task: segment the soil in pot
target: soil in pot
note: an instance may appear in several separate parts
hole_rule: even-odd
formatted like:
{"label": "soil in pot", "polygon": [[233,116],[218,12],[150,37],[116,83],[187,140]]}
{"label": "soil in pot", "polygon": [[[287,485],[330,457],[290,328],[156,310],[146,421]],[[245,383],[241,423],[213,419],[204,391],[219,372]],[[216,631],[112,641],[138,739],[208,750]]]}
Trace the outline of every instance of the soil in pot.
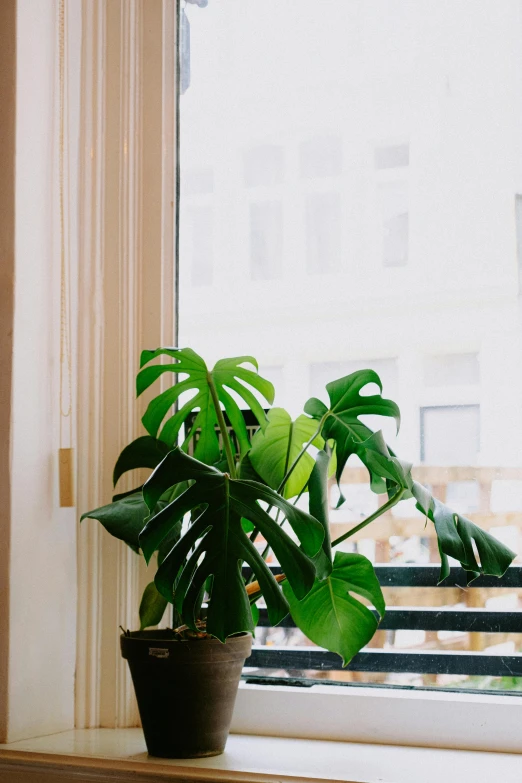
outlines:
{"label": "soil in pot", "polygon": [[170,630],[131,632],[121,636],[121,649],[123,657],[127,659],[132,677],[148,751],[150,755],[166,758],[190,758],[217,755],[223,752],[228,737],[240,676],[245,660],[250,654],[252,639],[250,633],[228,638],[225,644],[211,637],[181,641]]}

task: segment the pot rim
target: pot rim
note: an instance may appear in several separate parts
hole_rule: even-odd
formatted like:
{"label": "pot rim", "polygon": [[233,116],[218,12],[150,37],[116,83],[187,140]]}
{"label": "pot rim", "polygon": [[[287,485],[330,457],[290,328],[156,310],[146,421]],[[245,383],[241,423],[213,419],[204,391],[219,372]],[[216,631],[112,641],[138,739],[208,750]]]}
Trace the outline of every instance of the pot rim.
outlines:
{"label": "pot rim", "polygon": [[161,631],[140,631],[120,635],[120,646],[122,657],[128,659],[142,660],[173,661],[180,663],[206,659],[223,663],[228,660],[245,660],[249,657],[252,646],[252,635],[247,632],[232,637],[228,637],[225,643],[214,637],[208,637],[192,639],[182,639],[170,638],[173,632],[168,629]]}
{"label": "pot rim", "polygon": [[155,641],[159,641],[163,643],[213,643],[222,645],[242,640],[246,637],[254,638],[252,632],[243,632],[227,637],[225,643],[213,636],[209,636],[197,638],[183,639],[169,637],[168,635],[173,633],[171,629],[151,629],[153,630],[133,631],[124,632],[120,634],[120,639],[148,642]]}

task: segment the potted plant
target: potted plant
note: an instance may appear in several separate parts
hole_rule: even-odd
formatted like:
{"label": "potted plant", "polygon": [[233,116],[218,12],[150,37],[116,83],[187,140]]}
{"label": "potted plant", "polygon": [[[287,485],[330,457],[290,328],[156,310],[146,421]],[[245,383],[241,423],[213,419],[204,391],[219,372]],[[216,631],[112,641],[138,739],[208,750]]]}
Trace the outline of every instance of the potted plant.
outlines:
{"label": "potted plant", "polygon": [[[146,587],[140,606],[140,631],[122,633],[121,649],[130,666],[149,753],[165,757],[193,757],[222,753],[226,742],[242,666],[249,654],[257,617],[257,602],[264,600],[271,624],[277,625],[289,614],[309,640],[342,656],[345,665],[370,640],[379,624],[374,614],[359,597],[373,605],[381,619],[385,611],[384,599],[371,562],[360,554],[335,551],[338,545],[403,500],[414,497],[418,509],[435,527],[441,559],[441,581],[449,574],[449,557],[457,559],[472,579],[482,573],[501,576],[516,556],[504,544],[436,499],[412,477],[411,465],[400,460],[386,444],[381,431],[373,432],[359,417],[369,415],[391,417],[400,426],[399,407],[383,397],[380,379],[373,370],[362,370],[327,384],[329,405],[312,397],[294,422],[283,408],[264,409],[255,392],[271,405],[275,394],[272,385],[258,374],[256,360],[247,356],[219,360],[211,371],[192,349],[162,348],[142,353],[136,388],[138,396],[167,372],[175,381],[149,403],[142,420],[147,433],[133,441],[121,452],[114,470],[114,485],[126,471],[147,467],[154,470],[142,486],[114,497],[112,503],[82,515],[96,520],[149,561],[157,557],[156,579]],[[328,480],[334,474],[339,486],[346,460],[355,454],[367,468],[372,490],[389,498],[377,511],[332,542],[328,519]],[[160,622],[169,603],[173,612],[172,629],[146,630]],[[271,550],[284,572],[275,578],[265,560]],[[242,409],[250,410],[259,426],[251,438]],[[307,492],[309,514],[295,504]],[[368,384],[377,384],[378,394],[361,394]],[[251,577],[244,577],[244,565],[248,565]]]}

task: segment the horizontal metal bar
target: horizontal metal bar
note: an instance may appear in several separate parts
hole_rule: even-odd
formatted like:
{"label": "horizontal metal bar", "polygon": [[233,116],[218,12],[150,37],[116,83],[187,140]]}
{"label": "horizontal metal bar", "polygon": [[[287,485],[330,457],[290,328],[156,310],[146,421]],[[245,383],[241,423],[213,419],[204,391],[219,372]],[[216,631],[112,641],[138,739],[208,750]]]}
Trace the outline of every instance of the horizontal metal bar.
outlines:
{"label": "horizontal metal bar", "polygon": [[502,577],[480,576],[469,585],[466,584],[466,571],[459,567],[451,567],[449,576],[442,584],[438,585],[440,569],[439,565],[407,565],[379,564],[374,567],[381,586],[386,587],[450,587],[459,586],[467,589],[480,588],[522,588],[522,566],[511,566]]}
{"label": "horizontal metal bar", "polygon": [[[287,676],[281,676],[268,674],[262,670],[257,670],[251,673],[247,671],[242,673],[241,679],[249,684],[306,688],[310,688],[315,685],[328,686],[341,686],[347,688],[360,688],[362,683],[337,679]],[[400,684],[375,682],[365,682],[363,687],[373,689],[380,689],[404,691],[458,693],[465,694],[474,693],[498,696],[500,690],[492,688],[479,689],[466,687],[459,687],[453,686]],[[510,697],[517,697],[522,698],[522,690],[508,690]]]}
{"label": "horizontal metal bar", "polygon": [[[522,677],[522,655],[488,655],[474,652],[418,651],[363,650],[353,658],[347,668],[349,670],[371,672],[402,672],[424,674],[441,674]],[[324,649],[312,647],[254,647],[251,655],[245,663],[246,667],[282,670],[334,671],[343,669],[341,657]]]}
{"label": "horizontal metal bar", "polygon": [[[375,571],[378,579],[382,587],[442,587],[449,588],[457,586],[465,589],[482,588],[522,588],[522,566],[511,566],[502,577],[480,576],[469,585],[466,584],[466,571],[459,567],[451,567],[449,576],[442,584],[438,585],[440,569],[439,565],[400,565],[376,564]],[[270,569],[275,574],[281,573],[281,567],[271,565]],[[243,572],[248,578],[251,574],[250,568],[244,568]]]}
{"label": "horizontal metal bar", "polygon": [[[443,608],[387,607],[385,616],[379,626],[379,630],[410,630],[443,631],[478,632],[493,633],[522,633],[522,611],[492,611],[485,609],[447,609]],[[262,627],[271,627],[266,608],[260,608],[260,613],[258,625]],[[296,627],[293,620],[289,614],[280,625],[280,627]]]}

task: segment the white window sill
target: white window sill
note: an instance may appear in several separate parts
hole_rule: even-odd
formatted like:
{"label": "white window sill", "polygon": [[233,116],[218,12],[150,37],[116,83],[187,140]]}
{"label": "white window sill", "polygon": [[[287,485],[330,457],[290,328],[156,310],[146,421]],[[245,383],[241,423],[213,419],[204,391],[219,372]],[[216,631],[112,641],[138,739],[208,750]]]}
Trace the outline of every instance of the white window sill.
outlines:
{"label": "white window sill", "polygon": [[439,691],[317,685],[308,689],[275,685],[255,685],[242,682],[239,688],[232,723],[232,731],[239,734],[270,736],[355,743],[366,743],[398,746],[510,753],[522,753],[522,696],[488,694]]}
{"label": "white window sill", "polygon": [[504,783],[520,783],[522,775],[522,756],[515,754],[452,750],[241,735],[231,735],[225,753],[217,757],[195,760],[165,760],[148,757],[141,729],[91,729],[72,731],[0,746],[0,783],[51,783],[55,781],[93,781],[117,783],[127,783],[132,776],[133,783],[152,783],[163,780],[263,783],[342,781],[346,783],[427,783],[460,783],[474,779],[482,781],[500,780]]}

